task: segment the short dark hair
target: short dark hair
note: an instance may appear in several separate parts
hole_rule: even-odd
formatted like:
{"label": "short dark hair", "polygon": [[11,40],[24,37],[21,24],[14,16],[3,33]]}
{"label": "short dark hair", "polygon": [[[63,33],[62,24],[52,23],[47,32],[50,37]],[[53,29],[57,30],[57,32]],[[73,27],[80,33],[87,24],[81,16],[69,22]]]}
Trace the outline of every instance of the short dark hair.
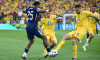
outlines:
{"label": "short dark hair", "polygon": [[32,4],[35,5],[33,6],[40,5],[40,2],[39,1],[36,1]]}
{"label": "short dark hair", "polygon": [[82,5],[79,4],[75,5],[75,8],[80,8],[81,6]]}

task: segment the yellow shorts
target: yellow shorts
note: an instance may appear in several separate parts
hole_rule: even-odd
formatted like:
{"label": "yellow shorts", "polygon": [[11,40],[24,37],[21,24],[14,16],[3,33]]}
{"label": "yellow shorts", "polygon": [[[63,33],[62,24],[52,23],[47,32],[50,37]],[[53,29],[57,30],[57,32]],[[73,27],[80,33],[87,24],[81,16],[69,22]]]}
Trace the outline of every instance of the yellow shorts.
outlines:
{"label": "yellow shorts", "polygon": [[70,37],[71,38],[77,37],[80,41],[82,38],[83,38],[86,33],[86,31],[87,31],[85,27],[78,27],[77,30],[73,31],[69,33]]}
{"label": "yellow shorts", "polygon": [[45,36],[46,34],[47,39],[51,40],[49,41],[52,42],[53,40],[57,40],[55,34],[55,32],[44,32]]}
{"label": "yellow shorts", "polygon": [[94,35],[96,31],[96,27],[89,27],[88,30],[89,34],[94,33]]}

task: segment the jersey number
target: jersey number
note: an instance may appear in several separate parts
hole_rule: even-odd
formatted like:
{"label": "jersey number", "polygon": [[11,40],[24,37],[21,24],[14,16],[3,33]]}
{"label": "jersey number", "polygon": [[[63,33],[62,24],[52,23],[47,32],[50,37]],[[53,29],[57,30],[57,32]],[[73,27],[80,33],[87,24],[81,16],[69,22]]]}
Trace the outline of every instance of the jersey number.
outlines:
{"label": "jersey number", "polygon": [[51,23],[52,22],[48,21],[48,25],[51,25]]}
{"label": "jersey number", "polygon": [[30,16],[29,19],[30,20],[34,19],[33,18],[33,13],[32,15],[33,11],[28,11],[28,16]]}
{"label": "jersey number", "polygon": [[76,36],[79,37],[79,34],[81,33],[77,33]]}

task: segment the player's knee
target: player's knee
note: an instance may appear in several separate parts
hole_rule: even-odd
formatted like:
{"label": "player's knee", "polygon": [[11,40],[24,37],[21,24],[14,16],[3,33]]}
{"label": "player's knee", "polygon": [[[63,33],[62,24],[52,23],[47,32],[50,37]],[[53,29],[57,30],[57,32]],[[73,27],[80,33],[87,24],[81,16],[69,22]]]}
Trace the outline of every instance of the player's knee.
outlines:
{"label": "player's knee", "polygon": [[63,36],[63,40],[65,40],[65,41],[70,38],[69,34],[67,34]]}
{"label": "player's knee", "polygon": [[45,40],[47,40],[47,37],[44,35],[42,35],[42,39]]}
{"label": "player's knee", "polygon": [[57,41],[55,39],[53,43],[52,43],[54,46],[57,45]]}
{"label": "player's knee", "polygon": [[92,33],[91,35],[92,39],[94,37],[94,33]]}
{"label": "player's knee", "polygon": [[75,45],[77,44],[78,39],[77,38],[73,38],[72,44]]}
{"label": "player's knee", "polygon": [[34,39],[31,39],[30,42],[31,43],[33,44],[34,43]]}
{"label": "player's knee", "polygon": [[49,44],[49,39],[47,39],[47,44]]}
{"label": "player's knee", "polygon": [[93,32],[92,37],[94,37],[94,33]]}

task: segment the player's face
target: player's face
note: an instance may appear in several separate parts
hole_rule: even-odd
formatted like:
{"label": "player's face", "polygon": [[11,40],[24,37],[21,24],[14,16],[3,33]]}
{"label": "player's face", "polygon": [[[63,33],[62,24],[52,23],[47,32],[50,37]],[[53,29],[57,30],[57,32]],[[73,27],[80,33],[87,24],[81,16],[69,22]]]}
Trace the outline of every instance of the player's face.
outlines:
{"label": "player's face", "polygon": [[92,7],[91,10],[93,12],[97,11],[96,10],[96,7]]}
{"label": "player's face", "polygon": [[50,17],[50,12],[48,12],[47,15],[47,17]]}
{"label": "player's face", "polygon": [[75,8],[77,14],[80,14],[81,12],[81,8]]}

